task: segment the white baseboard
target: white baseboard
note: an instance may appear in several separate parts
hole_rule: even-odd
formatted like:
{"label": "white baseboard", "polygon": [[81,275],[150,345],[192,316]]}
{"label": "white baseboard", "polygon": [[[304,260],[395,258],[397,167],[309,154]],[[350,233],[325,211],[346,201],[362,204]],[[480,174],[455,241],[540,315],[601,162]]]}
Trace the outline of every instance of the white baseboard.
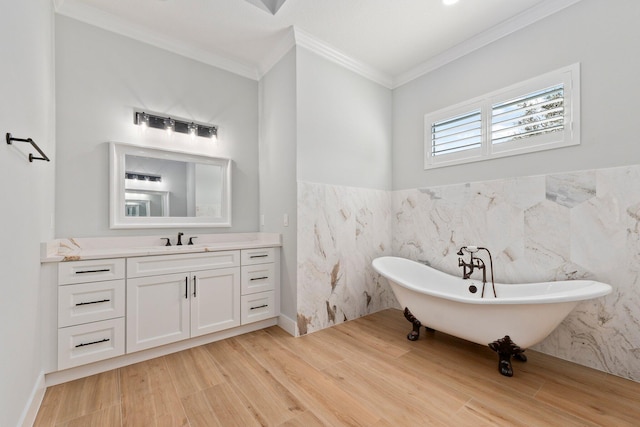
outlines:
{"label": "white baseboard", "polygon": [[38,411],[43,400],[46,389],[45,384],[45,377],[44,372],[41,372],[38,377],[22,415],[21,420],[17,425],[24,427],[30,427],[34,424]]}
{"label": "white baseboard", "polygon": [[296,336],[296,322],[292,319],[282,314],[280,314],[278,320],[278,326],[293,336]]}

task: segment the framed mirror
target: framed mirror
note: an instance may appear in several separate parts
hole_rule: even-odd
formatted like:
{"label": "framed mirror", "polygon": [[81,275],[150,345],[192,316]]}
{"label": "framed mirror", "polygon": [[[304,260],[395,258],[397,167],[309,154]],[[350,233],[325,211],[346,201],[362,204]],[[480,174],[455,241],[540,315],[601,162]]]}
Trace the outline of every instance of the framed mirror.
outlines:
{"label": "framed mirror", "polygon": [[110,228],[226,227],[231,227],[231,160],[225,159],[111,142],[110,148]]}

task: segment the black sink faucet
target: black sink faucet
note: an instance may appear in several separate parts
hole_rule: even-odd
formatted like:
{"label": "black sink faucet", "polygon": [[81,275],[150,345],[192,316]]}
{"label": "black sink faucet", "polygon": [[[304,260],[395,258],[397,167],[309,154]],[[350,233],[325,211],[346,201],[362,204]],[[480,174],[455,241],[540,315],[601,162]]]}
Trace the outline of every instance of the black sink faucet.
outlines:
{"label": "black sink faucet", "polygon": [[181,237],[185,234],[183,232],[179,232],[178,235],[178,237],[176,245],[182,245]]}

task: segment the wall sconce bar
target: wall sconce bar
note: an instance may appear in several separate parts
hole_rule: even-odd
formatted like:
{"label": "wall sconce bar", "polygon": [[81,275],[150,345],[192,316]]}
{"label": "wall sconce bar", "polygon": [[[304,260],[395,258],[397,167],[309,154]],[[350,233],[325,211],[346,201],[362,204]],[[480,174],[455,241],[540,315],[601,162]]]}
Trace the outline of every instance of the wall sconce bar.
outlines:
{"label": "wall sconce bar", "polygon": [[125,179],[131,179],[143,181],[156,182],[161,182],[163,178],[159,175],[154,175],[142,173],[132,172],[125,172]]}
{"label": "wall sconce bar", "polygon": [[134,124],[151,128],[162,129],[174,132],[209,138],[216,140],[219,127],[181,120],[168,117],[159,116],[140,111],[136,111],[134,114]]}

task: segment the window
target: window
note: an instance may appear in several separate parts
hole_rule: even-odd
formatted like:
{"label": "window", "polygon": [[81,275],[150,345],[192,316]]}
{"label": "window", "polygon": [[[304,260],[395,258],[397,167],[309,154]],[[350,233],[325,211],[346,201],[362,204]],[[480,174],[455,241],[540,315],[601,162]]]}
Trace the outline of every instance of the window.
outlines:
{"label": "window", "polygon": [[579,63],[446,109],[425,115],[425,169],[439,167],[562,147],[580,144],[579,133]]}

